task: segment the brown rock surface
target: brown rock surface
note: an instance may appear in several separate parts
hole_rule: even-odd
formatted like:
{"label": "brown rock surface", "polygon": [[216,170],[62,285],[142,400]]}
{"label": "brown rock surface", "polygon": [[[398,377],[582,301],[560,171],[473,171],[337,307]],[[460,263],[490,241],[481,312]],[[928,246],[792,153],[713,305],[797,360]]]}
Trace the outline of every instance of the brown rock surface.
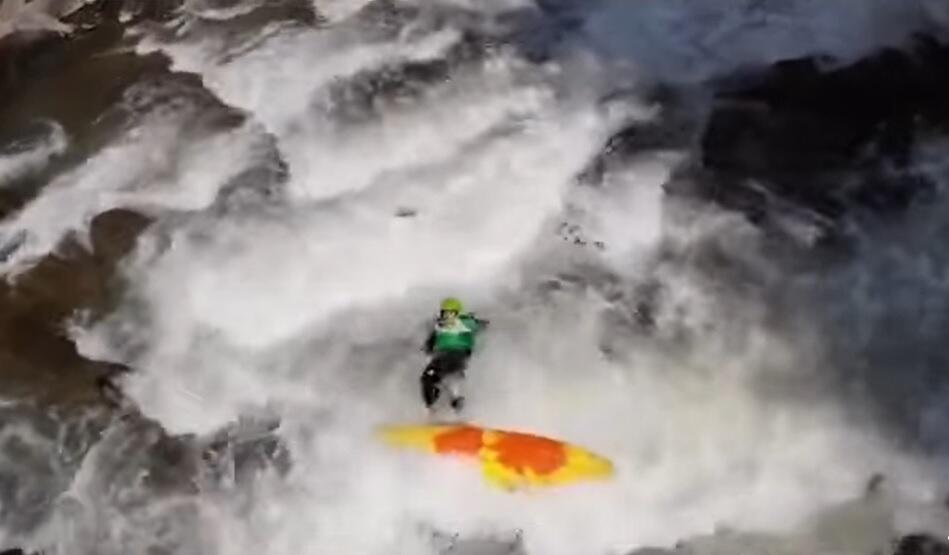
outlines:
{"label": "brown rock surface", "polygon": [[65,324],[79,310],[89,310],[94,314],[103,312],[114,299],[118,288],[115,283],[114,270],[118,261],[131,250],[138,235],[149,224],[147,219],[131,211],[113,210],[97,216],[92,223],[91,235],[92,251],[85,249],[74,239],[67,239],[57,254],[51,255],[11,283],[0,282],[0,379],[6,397],[26,398],[45,404],[84,404],[101,400],[97,379],[120,370],[116,365],[86,360],[77,353],[75,346],[66,334]]}
{"label": "brown rock surface", "polygon": [[[81,163],[104,144],[124,122],[114,108],[129,87],[149,75],[168,73],[168,61],[159,55],[142,57],[123,49],[123,26],[117,21],[122,2],[99,0],[79,10],[65,20],[76,30],[69,36],[51,33],[17,33],[0,39],[0,145],[4,145],[40,120],[51,120],[61,125],[69,140],[69,149],[40,170],[0,187],[0,218],[16,211],[36,196],[53,177]],[[65,331],[70,319],[79,312],[102,313],[117,292],[114,274],[116,263],[133,248],[136,237],[149,224],[145,217],[126,210],[114,210],[98,215],[90,225],[91,251],[74,238],[65,239],[58,250],[13,280],[0,281],[0,389],[4,398],[68,406],[81,405],[102,400],[96,380],[120,369],[115,365],[87,360],[81,357]]]}

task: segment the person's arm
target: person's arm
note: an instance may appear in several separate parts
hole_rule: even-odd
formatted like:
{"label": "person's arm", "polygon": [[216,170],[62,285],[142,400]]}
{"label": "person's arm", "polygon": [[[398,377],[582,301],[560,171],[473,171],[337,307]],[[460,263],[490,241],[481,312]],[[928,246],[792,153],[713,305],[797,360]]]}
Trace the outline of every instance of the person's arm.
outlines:
{"label": "person's arm", "polygon": [[472,330],[473,333],[477,333],[483,330],[489,324],[489,320],[478,318],[474,313],[470,313],[466,315],[466,322]]}
{"label": "person's arm", "polygon": [[433,328],[430,332],[423,346],[423,350],[428,354],[432,354],[434,348],[436,336],[435,330]]}

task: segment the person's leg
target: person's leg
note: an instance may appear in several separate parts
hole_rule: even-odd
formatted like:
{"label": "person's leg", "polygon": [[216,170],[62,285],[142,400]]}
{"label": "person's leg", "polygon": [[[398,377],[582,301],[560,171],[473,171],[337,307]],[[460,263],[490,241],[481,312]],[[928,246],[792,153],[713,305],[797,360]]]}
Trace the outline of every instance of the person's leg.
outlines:
{"label": "person's leg", "polygon": [[425,369],[420,379],[422,396],[427,408],[431,409],[439,397],[442,378],[442,374],[438,364],[438,359],[433,359]]}
{"label": "person's leg", "polygon": [[464,408],[465,398],[463,394],[459,391],[454,393],[450,403],[453,410],[459,412]]}
{"label": "person's leg", "polygon": [[461,409],[464,401],[463,390],[463,383],[464,375],[462,371],[457,371],[445,376],[444,381],[444,385],[447,390],[452,408],[457,411]]}
{"label": "person's leg", "polygon": [[450,360],[449,369],[450,374],[446,378],[446,382],[448,386],[451,400],[450,403],[453,409],[457,412],[461,410],[464,406],[465,398],[462,391],[462,387],[465,376],[465,371],[470,354],[466,352],[453,353]]}

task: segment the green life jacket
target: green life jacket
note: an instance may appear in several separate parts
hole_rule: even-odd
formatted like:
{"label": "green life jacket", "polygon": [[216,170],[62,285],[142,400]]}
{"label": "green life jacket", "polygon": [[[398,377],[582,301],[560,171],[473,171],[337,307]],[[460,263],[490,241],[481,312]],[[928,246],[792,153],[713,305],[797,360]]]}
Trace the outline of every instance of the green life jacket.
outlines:
{"label": "green life jacket", "polygon": [[480,326],[475,318],[469,314],[461,314],[450,322],[437,321],[435,327],[435,337],[434,348],[436,352],[459,351],[471,351],[474,347],[476,334],[480,331]]}

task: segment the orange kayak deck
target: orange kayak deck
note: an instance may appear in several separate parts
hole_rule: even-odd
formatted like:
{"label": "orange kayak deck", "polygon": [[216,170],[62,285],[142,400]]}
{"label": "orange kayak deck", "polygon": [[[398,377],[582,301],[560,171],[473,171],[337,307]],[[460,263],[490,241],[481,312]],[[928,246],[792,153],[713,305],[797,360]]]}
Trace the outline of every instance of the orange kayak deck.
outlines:
{"label": "orange kayak deck", "polygon": [[467,457],[478,461],[488,482],[507,491],[527,487],[550,487],[586,481],[610,479],[616,472],[611,461],[581,447],[559,440],[527,433],[485,428],[469,424],[429,424],[425,425],[392,425],[379,427],[378,433],[387,444],[397,447],[414,449],[438,455]]}

